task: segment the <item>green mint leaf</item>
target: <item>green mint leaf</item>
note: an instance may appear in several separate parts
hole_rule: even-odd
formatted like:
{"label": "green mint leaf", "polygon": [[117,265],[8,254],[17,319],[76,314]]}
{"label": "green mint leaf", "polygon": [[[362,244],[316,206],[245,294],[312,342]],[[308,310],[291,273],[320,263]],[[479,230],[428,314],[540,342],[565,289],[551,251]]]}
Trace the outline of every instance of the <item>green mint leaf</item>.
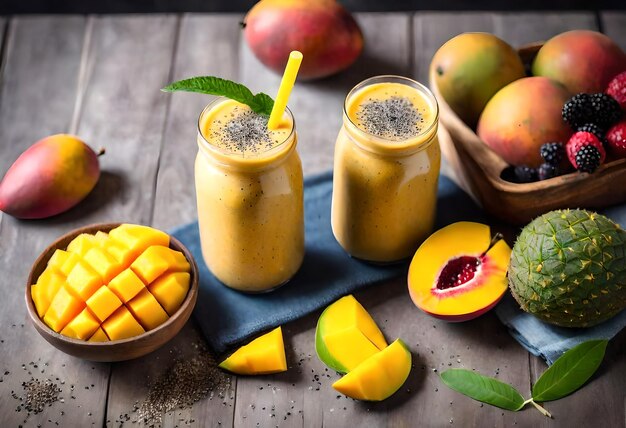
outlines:
{"label": "green mint leaf", "polygon": [[264,93],[260,93],[255,95],[244,85],[228,80],[212,76],[199,76],[177,81],[163,88],[162,91],[167,92],[183,91],[201,93],[226,97],[247,105],[256,113],[268,115],[270,114],[274,103],[273,99]]}
{"label": "green mint leaf", "polygon": [[462,369],[450,369],[440,374],[440,376],[445,385],[454,390],[479,401],[508,410],[514,411],[518,411],[525,405],[525,401],[521,394],[514,388],[510,385],[493,378],[481,375],[473,371]]}
{"label": "green mint leaf", "polygon": [[592,340],[580,344],[566,352],[553,363],[540,377],[532,388],[532,396],[534,401],[542,402],[554,400],[562,398],[570,394],[578,389],[593,375],[600,365],[603,360],[608,340]]}

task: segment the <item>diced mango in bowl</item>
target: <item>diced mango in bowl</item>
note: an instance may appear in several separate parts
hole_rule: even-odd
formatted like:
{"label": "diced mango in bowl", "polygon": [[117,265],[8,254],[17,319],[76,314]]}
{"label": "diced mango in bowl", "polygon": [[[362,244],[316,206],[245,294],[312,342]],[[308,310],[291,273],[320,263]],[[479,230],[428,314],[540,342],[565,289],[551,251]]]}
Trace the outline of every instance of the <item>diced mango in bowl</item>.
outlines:
{"label": "diced mango in bowl", "polygon": [[146,226],[123,224],[108,232],[99,231],[94,235],[84,233],[79,235],[70,242],[65,250],[57,249],[50,258],[45,269],[31,288],[31,296],[39,317],[53,330],[68,337],[93,342],[100,342],[129,338],[153,329],[162,324],[179,309],[189,290],[190,284],[190,265],[184,254],[170,248],[170,238],[166,233]]}

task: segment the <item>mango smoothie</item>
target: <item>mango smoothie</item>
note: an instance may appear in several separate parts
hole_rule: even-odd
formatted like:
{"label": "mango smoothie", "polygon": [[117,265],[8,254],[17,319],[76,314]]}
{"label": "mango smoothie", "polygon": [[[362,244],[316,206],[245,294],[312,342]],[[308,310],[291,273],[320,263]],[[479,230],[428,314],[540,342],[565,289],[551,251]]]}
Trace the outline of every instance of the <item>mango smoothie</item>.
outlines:
{"label": "mango smoothie", "polygon": [[206,107],[199,118],[198,151],[195,164],[195,179],[199,225],[203,258],[213,274],[227,286],[244,292],[259,292],[268,291],[288,281],[300,267],[304,254],[303,182],[301,162],[296,150],[297,140],[294,121],[290,111],[286,109],[279,127],[271,132],[267,127],[267,117],[253,112],[249,107],[229,99],[221,98]]}
{"label": "mango smoothie", "polygon": [[344,106],[343,125],[337,138],[335,149],[331,223],[334,235],[341,246],[353,257],[373,262],[384,263],[399,261],[412,256],[419,245],[431,232],[434,226],[440,158],[440,150],[437,138],[438,108],[435,98],[427,88],[413,80],[397,76],[378,76],[363,81],[348,94]]}

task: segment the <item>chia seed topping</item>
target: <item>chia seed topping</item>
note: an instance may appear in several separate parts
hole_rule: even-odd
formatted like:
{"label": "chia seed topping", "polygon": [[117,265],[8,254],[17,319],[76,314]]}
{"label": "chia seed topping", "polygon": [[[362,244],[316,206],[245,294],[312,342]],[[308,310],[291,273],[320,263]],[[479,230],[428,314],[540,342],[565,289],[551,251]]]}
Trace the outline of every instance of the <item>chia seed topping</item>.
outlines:
{"label": "chia seed topping", "polygon": [[216,121],[217,126],[210,138],[219,141],[219,146],[231,152],[252,153],[257,153],[264,150],[272,148],[273,145],[279,142],[273,139],[267,127],[269,116],[261,115],[249,110],[241,112],[236,109],[234,109],[230,119],[223,121]]}
{"label": "chia seed topping", "polygon": [[370,99],[359,106],[356,116],[360,126],[363,130],[373,135],[383,138],[399,141],[413,137],[420,133],[424,120],[422,115],[414,105],[408,98],[399,96],[393,96],[383,100],[376,100]]}

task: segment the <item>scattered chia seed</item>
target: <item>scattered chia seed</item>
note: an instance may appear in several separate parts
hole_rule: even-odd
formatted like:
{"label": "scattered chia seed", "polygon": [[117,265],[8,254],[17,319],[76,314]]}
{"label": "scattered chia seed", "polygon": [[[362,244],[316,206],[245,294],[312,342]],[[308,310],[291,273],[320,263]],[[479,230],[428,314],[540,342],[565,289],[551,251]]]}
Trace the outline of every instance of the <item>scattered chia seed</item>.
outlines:
{"label": "scattered chia seed", "polygon": [[219,126],[210,134],[210,139],[219,141],[219,145],[227,150],[232,152],[251,153],[257,153],[264,150],[269,149],[275,144],[281,142],[272,138],[271,134],[267,127],[269,117],[248,110],[241,112],[236,108],[231,118],[225,121],[215,121]]}
{"label": "scattered chia seed", "polygon": [[61,390],[57,384],[48,379],[42,380],[32,378],[22,384],[24,392],[23,396],[19,396],[14,392],[12,392],[12,397],[20,402],[16,408],[17,413],[25,410],[29,416],[32,414],[37,414],[43,411],[45,407],[50,406],[58,401]]}
{"label": "scattered chia seed", "polygon": [[404,140],[412,137],[416,135],[421,131],[424,120],[422,115],[407,97],[393,96],[383,100],[370,100],[360,105],[356,115],[357,119],[366,132],[382,138],[398,141]]}

